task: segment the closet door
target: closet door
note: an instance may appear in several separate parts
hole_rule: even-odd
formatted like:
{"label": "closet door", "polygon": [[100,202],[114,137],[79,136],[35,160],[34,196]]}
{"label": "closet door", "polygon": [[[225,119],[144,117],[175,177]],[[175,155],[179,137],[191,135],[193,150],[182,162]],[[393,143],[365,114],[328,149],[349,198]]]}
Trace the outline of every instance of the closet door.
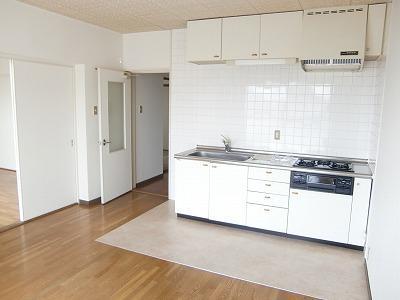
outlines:
{"label": "closet door", "polygon": [[17,131],[17,150],[18,154],[17,165],[19,181],[18,185],[20,201],[22,206],[22,219],[27,220],[64,207],[77,202],[77,188],[74,131],[74,96],[73,67],[67,67],[21,61],[13,61],[12,65],[15,114]]}

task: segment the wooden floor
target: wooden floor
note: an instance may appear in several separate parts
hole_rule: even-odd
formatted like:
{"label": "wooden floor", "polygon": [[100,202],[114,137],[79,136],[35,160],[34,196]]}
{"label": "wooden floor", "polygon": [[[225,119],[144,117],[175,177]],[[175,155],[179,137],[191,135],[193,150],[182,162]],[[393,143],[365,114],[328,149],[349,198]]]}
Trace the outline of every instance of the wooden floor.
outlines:
{"label": "wooden floor", "polygon": [[[100,236],[165,201],[167,198],[135,192],[126,195],[103,206],[86,207],[77,205],[33,221],[0,234],[0,299],[153,299],[312,299],[282,291],[160,260],[106,245],[95,241]],[[142,236],[132,236],[138,239],[145,238]]]}
{"label": "wooden floor", "polygon": [[19,222],[19,212],[17,190],[17,185],[16,172],[7,170],[0,169],[0,229]]}
{"label": "wooden floor", "polygon": [[168,197],[168,172],[164,172],[161,178],[157,178],[153,180],[153,179],[148,181],[150,182],[145,182],[144,185],[139,183],[136,188],[135,191],[147,193],[164,196]]}

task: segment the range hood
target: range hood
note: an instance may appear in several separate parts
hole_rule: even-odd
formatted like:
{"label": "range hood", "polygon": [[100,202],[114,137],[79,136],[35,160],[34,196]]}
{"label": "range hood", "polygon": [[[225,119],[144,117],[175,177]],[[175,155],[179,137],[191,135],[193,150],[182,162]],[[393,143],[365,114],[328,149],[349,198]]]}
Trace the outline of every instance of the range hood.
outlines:
{"label": "range hood", "polygon": [[352,6],[305,10],[303,18],[303,31],[301,63],[302,68],[306,71],[333,71],[337,70],[344,71],[354,71],[361,70],[364,62],[365,49],[368,5],[360,5],[358,6]]}

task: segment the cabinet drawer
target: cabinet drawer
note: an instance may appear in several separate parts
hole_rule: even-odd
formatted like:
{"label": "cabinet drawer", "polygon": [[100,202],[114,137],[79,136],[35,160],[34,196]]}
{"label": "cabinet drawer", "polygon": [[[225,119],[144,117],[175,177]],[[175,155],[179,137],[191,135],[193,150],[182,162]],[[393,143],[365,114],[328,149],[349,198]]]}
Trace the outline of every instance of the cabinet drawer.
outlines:
{"label": "cabinet drawer", "polygon": [[273,206],[277,207],[288,208],[288,196],[283,195],[269,194],[257,192],[253,192],[249,191],[247,195],[247,203],[251,203],[256,204]]}
{"label": "cabinet drawer", "polygon": [[285,170],[273,169],[264,168],[250,167],[249,169],[249,173],[248,177],[251,179],[265,180],[278,182],[289,183],[290,181],[290,171]]}
{"label": "cabinet drawer", "polygon": [[246,225],[250,227],[258,228],[268,230],[286,233],[287,229],[287,220],[288,210],[283,208],[279,208],[267,206],[252,204],[247,204],[247,214]]}
{"label": "cabinet drawer", "polygon": [[249,191],[265,193],[272,194],[285,195],[289,195],[289,184],[287,183],[274,182],[270,181],[265,181],[250,179],[248,179],[248,189]]}

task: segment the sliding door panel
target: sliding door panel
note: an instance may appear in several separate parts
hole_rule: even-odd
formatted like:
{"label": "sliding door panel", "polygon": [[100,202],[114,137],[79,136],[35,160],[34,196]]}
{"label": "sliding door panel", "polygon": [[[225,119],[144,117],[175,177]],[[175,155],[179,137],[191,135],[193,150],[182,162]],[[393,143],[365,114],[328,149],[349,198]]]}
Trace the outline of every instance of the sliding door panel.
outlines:
{"label": "sliding door panel", "polygon": [[74,138],[75,134],[74,123],[74,98],[73,69],[69,67],[51,65],[21,61],[13,61],[14,102],[16,114],[19,175],[19,189],[22,206],[23,220],[27,220],[67,206],[77,202],[77,192],[76,167]]}

